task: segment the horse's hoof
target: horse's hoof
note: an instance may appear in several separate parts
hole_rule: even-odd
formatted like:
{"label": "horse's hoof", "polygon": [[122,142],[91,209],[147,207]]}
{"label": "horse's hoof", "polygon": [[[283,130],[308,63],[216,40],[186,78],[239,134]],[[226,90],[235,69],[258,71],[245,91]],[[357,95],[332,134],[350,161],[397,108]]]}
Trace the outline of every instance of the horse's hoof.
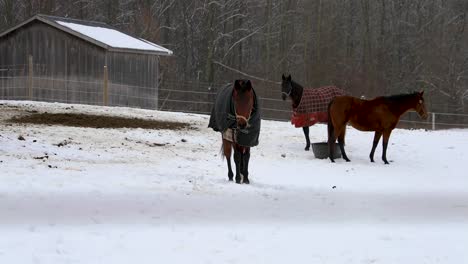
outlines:
{"label": "horse's hoof", "polygon": [[305,149],[305,151],[309,151],[310,150],[310,146],[306,146]]}
{"label": "horse's hoof", "polygon": [[233,181],[233,178],[231,177],[228,178],[229,181]]}
{"label": "horse's hoof", "polygon": [[350,160],[348,159],[344,159],[347,161],[345,162],[350,162]]}
{"label": "horse's hoof", "polygon": [[250,184],[250,183],[249,179],[244,179],[243,182],[245,184]]}
{"label": "horse's hoof", "polygon": [[237,184],[241,184],[241,177],[238,176],[237,175],[235,180]]}
{"label": "horse's hoof", "polygon": [[333,163],[334,163],[336,162],[332,159],[329,160]]}

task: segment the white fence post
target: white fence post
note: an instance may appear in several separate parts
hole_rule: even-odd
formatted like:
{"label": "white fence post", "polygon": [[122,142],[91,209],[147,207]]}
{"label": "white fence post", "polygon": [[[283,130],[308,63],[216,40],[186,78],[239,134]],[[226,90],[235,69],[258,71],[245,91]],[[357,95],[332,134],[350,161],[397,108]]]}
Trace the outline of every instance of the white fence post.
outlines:
{"label": "white fence post", "polygon": [[433,111],[432,116],[432,130],[435,130],[435,114]]}

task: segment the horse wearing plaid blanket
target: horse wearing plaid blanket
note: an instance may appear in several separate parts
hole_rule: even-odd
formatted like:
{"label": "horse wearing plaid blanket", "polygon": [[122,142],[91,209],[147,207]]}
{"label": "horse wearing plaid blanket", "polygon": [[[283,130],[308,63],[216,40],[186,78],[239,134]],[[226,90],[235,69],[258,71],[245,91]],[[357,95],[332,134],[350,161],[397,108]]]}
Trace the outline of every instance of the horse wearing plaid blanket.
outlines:
{"label": "horse wearing plaid blanket", "polygon": [[282,99],[285,100],[289,97],[292,101],[293,113],[291,119],[291,123],[296,127],[302,127],[306,140],[306,145],[305,149],[307,152],[310,148],[309,127],[318,122],[327,123],[328,119],[327,111],[328,105],[331,101],[331,100],[337,96],[344,95],[344,91],[334,86],[328,86],[316,88],[304,88],[299,84],[291,79],[291,74],[287,78],[282,74]]}

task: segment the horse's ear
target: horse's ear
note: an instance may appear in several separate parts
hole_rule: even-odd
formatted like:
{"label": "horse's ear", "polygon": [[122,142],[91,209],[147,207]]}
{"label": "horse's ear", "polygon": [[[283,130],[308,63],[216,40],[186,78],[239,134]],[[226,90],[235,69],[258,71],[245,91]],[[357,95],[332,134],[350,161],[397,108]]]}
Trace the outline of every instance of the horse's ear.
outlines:
{"label": "horse's ear", "polygon": [[291,81],[291,75],[288,75],[287,80],[290,81]]}
{"label": "horse's ear", "polygon": [[286,76],[285,78],[284,74],[282,74],[282,79],[283,81],[286,80]]}
{"label": "horse's ear", "polygon": [[424,92],[424,90],[421,90],[419,93],[421,97],[423,96]]}
{"label": "horse's ear", "polygon": [[246,84],[246,88],[247,90],[251,90],[252,89],[252,85],[250,80],[247,80]]}
{"label": "horse's ear", "polygon": [[241,88],[239,80],[235,80],[234,84],[234,88],[235,90],[239,90]]}

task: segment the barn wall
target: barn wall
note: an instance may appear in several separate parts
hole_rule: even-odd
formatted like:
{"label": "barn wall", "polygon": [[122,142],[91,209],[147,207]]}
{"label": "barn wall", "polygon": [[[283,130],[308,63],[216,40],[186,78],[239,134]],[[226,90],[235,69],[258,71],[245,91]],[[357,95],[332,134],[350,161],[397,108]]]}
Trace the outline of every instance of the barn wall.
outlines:
{"label": "barn wall", "polygon": [[[26,65],[26,75],[29,55],[33,55],[33,96],[34,100],[91,104],[102,104],[102,86],[103,66],[105,62],[105,50],[39,21],[35,21],[14,31],[0,39],[0,49],[7,52],[0,59],[0,65]],[[18,90],[19,95],[24,96],[28,95],[26,88]]]}
{"label": "barn wall", "polygon": [[[154,55],[149,55],[115,52],[111,52],[39,21],[34,21],[0,38],[0,99],[29,99],[28,92],[28,58],[31,53],[33,57],[33,100],[71,103],[94,104],[99,105],[103,104],[104,68],[107,62],[109,77],[109,105],[115,105],[156,109],[158,94],[158,57]],[[8,66],[9,72],[2,71],[2,66]],[[22,77],[14,78],[1,78],[15,75]]]}
{"label": "barn wall", "polygon": [[153,55],[133,54],[117,52],[108,52],[107,61],[109,72],[109,93],[110,95],[109,100],[110,104],[115,105],[135,107],[140,107],[148,109],[156,109],[158,105],[158,66],[159,64],[158,57]]}
{"label": "barn wall", "polygon": [[11,36],[0,38],[0,99],[27,99],[28,90],[27,89],[27,69],[24,65],[28,63],[23,55],[25,52],[23,47],[25,43],[19,43],[20,40],[15,36]]}

